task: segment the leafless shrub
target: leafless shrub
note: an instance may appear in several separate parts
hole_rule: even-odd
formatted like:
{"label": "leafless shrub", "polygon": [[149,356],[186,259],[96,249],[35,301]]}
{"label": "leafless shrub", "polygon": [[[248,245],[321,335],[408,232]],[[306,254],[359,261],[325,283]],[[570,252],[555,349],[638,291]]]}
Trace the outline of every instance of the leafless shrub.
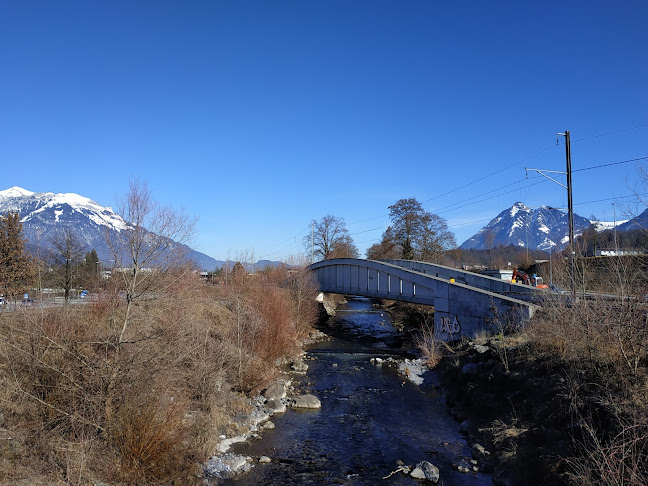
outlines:
{"label": "leafless shrub", "polygon": [[170,397],[149,396],[141,403],[125,403],[119,410],[119,426],[116,430],[114,439],[119,452],[119,461],[118,476],[129,482],[159,483],[177,478],[190,464],[184,443],[188,438],[189,429],[184,420],[187,406]]}
{"label": "leafless shrub", "polygon": [[615,258],[607,260],[607,267],[596,269],[599,275],[605,272],[607,283],[598,282],[602,289],[605,284],[606,293],[595,297],[591,294],[577,299],[560,296],[546,302],[529,327],[528,334],[535,351],[560,363],[566,369],[562,395],[568,404],[568,413],[580,435],[576,456],[570,460],[569,480],[574,484],[585,485],[603,484],[620,485],[648,485],[648,385],[646,365],[648,361],[648,315],[644,298],[645,280],[636,266],[628,259]]}
{"label": "leafless shrub", "polygon": [[426,365],[430,368],[434,368],[440,361],[443,356],[443,351],[446,345],[436,337],[434,331],[434,325],[426,322],[422,324],[415,338],[415,347],[419,350]]}
{"label": "leafless shrub", "polygon": [[491,337],[490,341],[491,347],[503,364],[507,373],[510,371],[510,362],[509,349],[513,344],[507,339],[507,335],[520,329],[519,326],[520,319],[516,319],[515,310],[511,309],[502,315],[492,300],[490,301],[490,315],[484,318],[489,327]]}
{"label": "leafless shrub", "polygon": [[569,460],[570,470],[568,474],[572,483],[584,486],[591,486],[601,484],[620,486],[642,486],[648,483],[648,420],[644,412],[640,415],[635,415],[628,417],[616,417],[614,433],[607,437],[603,437],[600,431],[588,420],[582,420],[583,425],[584,437],[580,444],[581,457]]}
{"label": "leafless shrub", "polygon": [[480,432],[489,435],[494,445],[498,446],[498,453],[503,462],[507,462],[516,457],[518,446],[518,438],[530,430],[520,425],[518,418],[513,417],[510,425],[499,419],[494,421],[491,426],[479,429]]}

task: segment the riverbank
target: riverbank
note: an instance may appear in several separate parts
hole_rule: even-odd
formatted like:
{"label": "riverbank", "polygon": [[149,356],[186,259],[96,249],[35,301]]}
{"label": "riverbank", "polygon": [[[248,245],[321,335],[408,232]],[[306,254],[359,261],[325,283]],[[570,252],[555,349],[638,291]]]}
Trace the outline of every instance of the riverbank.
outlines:
{"label": "riverbank", "polygon": [[584,300],[547,302],[525,328],[477,336],[473,342],[463,341],[444,357],[436,369],[448,404],[464,433],[490,450],[495,483],[503,485],[550,485],[648,484],[648,372],[647,368],[648,332],[645,322],[645,308],[636,300]]}
{"label": "riverbank", "polygon": [[156,285],[140,304],[131,309],[121,300],[119,286],[105,291],[103,299],[85,306],[66,306],[44,309],[26,308],[0,315],[0,457],[0,484],[197,484],[202,481],[204,461],[216,452],[224,439],[236,437],[243,426],[236,419],[254,409],[249,400],[279,375],[279,363],[300,351],[299,344],[309,334],[317,316],[316,287],[309,272],[292,272],[280,267],[250,277],[244,272],[232,275],[227,285],[205,285],[191,269],[177,269],[156,279]]}
{"label": "riverbank", "polygon": [[573,457],[575,429],[569,414],[569,403],[565,391],[564,369],[550,360],[534,356],[522,344],[508,347],[505,359],[501,354],[499,344],[492,345],[487,341],[480,345],[470,342],[459,345],[451,355],[444,357],[435,369],[445,398],[452,415],[460,424],[460,428],[473,444],[480,444],[490,453],[486,459],[489,469],[493,471],[493,482],[497,485],[558,485],[567,484],[564,476],[567,471],[569,457]]}

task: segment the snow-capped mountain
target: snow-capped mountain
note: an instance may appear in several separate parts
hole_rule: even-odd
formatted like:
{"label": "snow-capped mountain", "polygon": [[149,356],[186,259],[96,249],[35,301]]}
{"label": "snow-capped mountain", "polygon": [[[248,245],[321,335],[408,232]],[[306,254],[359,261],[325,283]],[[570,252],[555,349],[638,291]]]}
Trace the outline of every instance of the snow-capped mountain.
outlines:
{"label": "snow-capped mountain", "polygon": [[[461,245],[461,249],[486,249],[500,244],[506,246],[511,245],[548,251],[552,248],[559,250],[563,249],[568,243],[569,226],[568,215],[560,210],[543,206],[537,209],[531,209],[519,201],[510,208],[502,212],[476,234],[467,240]],[[574,232],[575,236],[579,235],[593,223],[589,220],[574,213]]]}
{"label": "snow-capped mountain", "polygon": [[637,216],[627,221],[620,221],[618,227],[616,228],[620,231],[645,230],[648,229],[648,209],[647,209]]}
{"label": "snow-capped mountain", "polygon": [[[51,241],[59,229],[67,227],[72,228],[87,250],[95,249],[101,261],[108,264],[113,257],[106,241],[106,232],[120,232],[127,228],[126,222],[109,207],[101,206],[91,199],[72,193],[35,193],[15,186],[0,192],[0,213],[11,211],[20,213],[28,250],[37,255],[44,256],[52,247]],[[188,258],[201,268],[211,270],[220,266],[218,261],[204,254],[186,247]]]}

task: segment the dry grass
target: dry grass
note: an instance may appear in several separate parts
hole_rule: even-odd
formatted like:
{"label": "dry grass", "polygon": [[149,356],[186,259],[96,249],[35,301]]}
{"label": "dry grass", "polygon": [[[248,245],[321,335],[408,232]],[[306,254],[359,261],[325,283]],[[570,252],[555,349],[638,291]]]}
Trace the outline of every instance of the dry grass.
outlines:
{"label": "dry grass", "polygon": [[579,430],[578,455],[570,461],[569,481],[574,484],[587,485],[599,484],[630,485],[648,484],[648,372],[646,368],[648,361],[648,309],[640,297],[627,294],[628,285],[621,285],[622,293],[615,299],[580,299],[574,302],[563,299],[545,303],[543,311],[536,316],[525,334],[534,351],[559,362],[565,368],[564,394],[570,409],[563,412],[571,415],[575,430]]}
{"label": "dry grass", "polygon": [[493,444],[497,446],[498,452],[501,461],[506,463],[512,460],[517,456],[518,446],[518,438],[529,431],[528,429],[520,426],[515,421],[511,424],[507,424],[501,420],[497,420],[489,427],[480,429],[480,432],[489,435]]}
{"label": "dry grass", "polygon": [[[166,481],[186,482],[190,469],[213,453],[215,439],[228,428],[229,418],[248,406],[236,391],[247,393],[262,386],[275,374],[274,360],[295,350],[299,331],[297,327],[294,290],[278,279],[264,281],[262,287],[245,281],[223,289],[206,288],[191,273],[179,270],[161,277],[155,290],[137,305],[123,340],[119,340],[124,307],[116,291],[89,305],[39,309],[34,308],[0,315],[0,406],[9,434],[20,439],[12,449],[1,446],[0,480],[14,482],[49,477],[49,483],[86,484],[91,481],[156,484]],[[299,327],[306,328],[306,289],[304,293]]]}
{"label": "dry grass", "polygon": [[443,350],[445,349],[446,345],[435,336],[433,325],[425,323],[422,324],[418,333],[415,338],[415,346],[420,352],[423,360],[429,368],[434,368],[439,363],[443,356]]}

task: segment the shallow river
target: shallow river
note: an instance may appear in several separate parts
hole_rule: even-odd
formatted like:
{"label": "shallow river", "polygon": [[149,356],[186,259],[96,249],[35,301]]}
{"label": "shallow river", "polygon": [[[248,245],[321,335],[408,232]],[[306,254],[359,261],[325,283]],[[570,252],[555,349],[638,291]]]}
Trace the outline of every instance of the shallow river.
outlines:
{"label": "shallow river", "polygon": [[459,432],[458,425],[449,415],[443,400],[434,386],[436,380],[433,372],[425,373],[423,385],[417,386],[403,378],[394,367],[369,363],[372,357],[403,359],[410,345],[406,336],[391,326],[389,315],[372,307],[370,301],[358,298],[341,307],[334,319],[323,325],[322,330],[335,338],[315,345],[307,350],[309,370],[306,375],[295,377],[294,384],[301,393],[312,393],[321,400],[322,408],[314,411],[289,411],[273,416],[276,428],[263,433],[262,439],[234,446],[232,451],[254,457],[265,455],[273,459],[269,465],[258,464],[249,472],[229,480],[219,480],[217,484],[248,485],[310,485],[333,484],[356,485],[392,484],[407,485],[420,484],[417,480],[398,473],[386,480],[381,479],[397,468],[398,459],[411,466],[426,459],[440,468],[442,485],[491,485],[491,476],[481,472],[465,474],[452,468],[452,464],[465,464],[470,457],[470,448]]}

